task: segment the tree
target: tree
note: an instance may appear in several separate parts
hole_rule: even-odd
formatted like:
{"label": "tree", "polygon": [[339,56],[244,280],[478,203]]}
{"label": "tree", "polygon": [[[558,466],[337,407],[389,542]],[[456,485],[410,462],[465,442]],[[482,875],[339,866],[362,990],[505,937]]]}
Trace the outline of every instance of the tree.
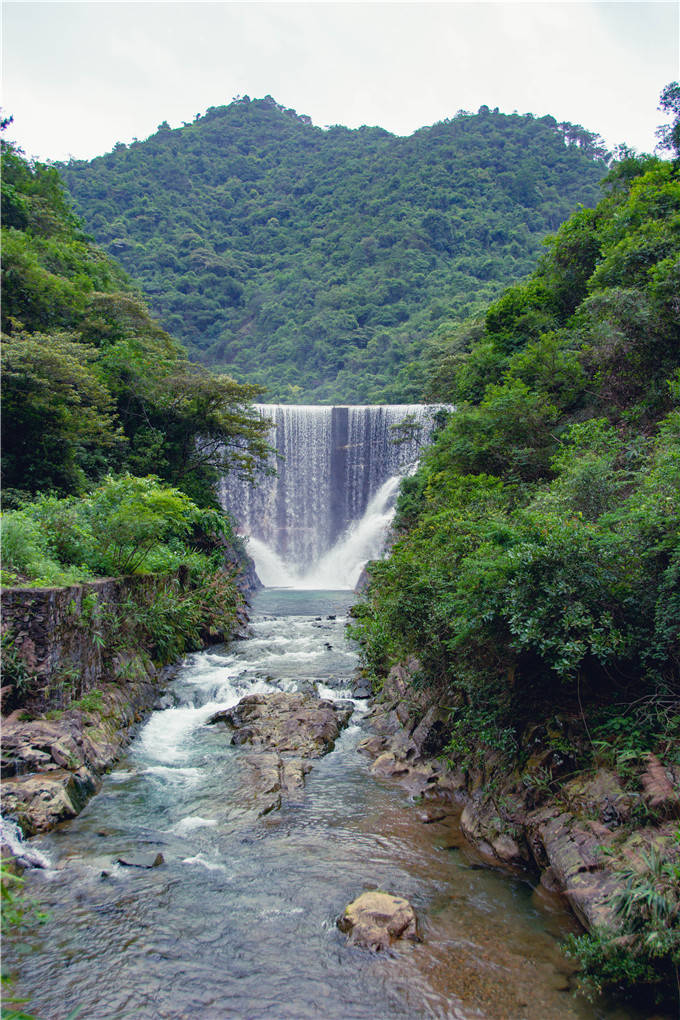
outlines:
{"label": "tree", "polygon": [[[180,331],[193,359],[268,389],[269,399],[291,400],[291,386],[300,388],[300,399],[310,402],[417,399],[422,395],[422,341],[444,317],[451,327],[487,305],[507,282],[527,275],[547,230],[556,230],[575,202],[594,203],[604,163],[591,136],[580,127],[568,149],[555,121],[490,112],[463,116],[403,139],[376,128],[320,130],[267,97],[213,109],[194,123],[174,130],[165,127],[147,140],[86,163],[74,160],[62,171],[89,229],[145,288],[166,330]],[[523,326],[536,332],[530,315]]]}
{"label": "tree", "polygon": [[123,437],[115,425],[111,395],[98,377],[93,365],[95,352],[68,334],[15,334],[4,339],[2,357],[3,379],[3,483],[5,487],[30,491],[45,489],[75,492],[85,484],[87,474],[105,467],[107,457],[115,446],[123,442]]}
{"label": "tree", "polygon": [[181,345],[160,326],[118,265],[83,237],[55,168],[28,162],[18,150],[3,144],[3,291],[2,324],[4,332],[4,486],[27,493],[50,490],[63,494],[80,492],[111,470],[157,475],[188,492],[203,505],[215,505],[218,477],[230,469],[248,475],[267,459],[267,425],[249,405],[261,391],[190,363]]}
{"label": "tree", "polygon": [[673,152],[676,158],[680,158],[680,84],[677,80],[666,85],[660,96],[659,108],[669,115],[673,117],[672,123],[668,125],[662,125],[657,128],[656,134],[659,139],[658,148],[664,150]]}

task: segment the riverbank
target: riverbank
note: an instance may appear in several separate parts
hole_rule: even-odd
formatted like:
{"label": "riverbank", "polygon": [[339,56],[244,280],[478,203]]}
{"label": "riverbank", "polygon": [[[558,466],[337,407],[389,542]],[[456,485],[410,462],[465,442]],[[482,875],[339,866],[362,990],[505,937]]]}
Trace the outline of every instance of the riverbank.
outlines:
{"label": "riverbank", "polygon": [[[391,669],[368,717],[373,731],[358,747],[374,759],[371,769],[376,776],[395,780],[405,786],[418,805],[424,821],[456,815],[463,835],[487,863],[513,872],[538,874],[544,895],[557,898],[569,906],[588,933],[620,946],[633,944],[622,935],[621,901],[650,873],[650,887],[654,887],[655,862],[677,873],[680,863],[678,823],[680,816],[680,770],[671,762],[650,753],[635,767],[607,761],[604,748],[588,768],[575,768],[579,741],[588,738],[579,719],[555,716],[550,727],[536,726],[524,735],[523,764],[483,750],[482,736],[471,732],[465,755],[454,756],[449,745],[449,713],[439,693],[413,684],[420,667],[415,659]],[[662,894],[661,882],[656,882],[656,892]]]}
{"label": "riverbank", "polygon": [[2,591],[4,666],[4,685],[2,689],[2,815],[18,824],[25,838],[51,829],[60,822],[76,816],[101,785],[103,775],[112,767],[140,725],[159,704],[162,692],[177,667],[166,661],[173,653],[231,640],[247,626],[246,595],[256,584],[248,565],[241,571],[232,563],[222,582],[224,600],[218,616],[211,612],[192,615],[192,634],[186,634],[175,607],[203,596],[183,570],[169,576],[141,575],[101,579],[84,584],[50,588],[7,588]]}
{"label": "riverbank", "polygon": [[62,821],[76,816],[100,787],[103,774],[113,765],[139,725],[158,704],[168,671],[148,667],[124,681],[101,679],[99,688],[83,696],[79,703],[65,710],[49,710],[27,719],[25,710],[17,709],[2,720],[2,815],[17,822],[25,837],[49,830]]}
{"label": "riverbank", "polygon": [[[199,900],[206,907],[218,887],[230,908],[224,937],[235,953],[248,918],[257,917],[257,955],[261,953],[260,935],[273,917],[269,953],[280,952],[280,924],[289,922],[291,945],[297,937],[296,912],[304,910],[306,938],[321,939],[306,954],[330,953],[342,983],[344,967],[357,964],[328,939],[339,911],[364,888],[386,889],[412,898],[424,925],[426,944],[397,964],[412,984],[444,1004],[452,993],[495,1016],[596,1016],[572,996],[574,967],[559,954],[555,937],[533,932],[538,919],[561,939],[576,928],[564,912],[571,886],[559,887],[557,837],[542,847],[553,863],[536,859],[531,825],[564,817],[548,799],[529,808],[521,832],[518,814],[509,819],[511,785],[501,786],[491,761],[487,773],[451,768],[437,756],[448,740],[447,711],[412,687],[415,664],[394,670],[367,714],[360,710],[338,741],[338,751],[320,758],[307,780],[308,764],[284,761],[267,741],[254,749],[251,719],[241,740],[221,731],[225,705],[260,705],[265,701],[305,699],[314,688],[322,698],[347,698],[356,663],[343,641],[343,605],[315,603],[311,593],[263,592],[251,639],[191,657],[176,679],[162,674],[148,679],[151,708],[159,706],[159,690],[168,685],[159,707],[127,754],[124,746],[138,727],[129,712],[132,687],[120,682],[104,692],[96,713],[72,706],[57,718],[21,721],[34,735],[33,749],[50,755],[51,765],[37,780],[47,788],[34,799],[41,811],[49,804],[48,794],[65,780],[74,815],[90,795],[85,772],[59,765],[56,755],[79,754],[101,794],[79,819],[36,842],[53,865],[43,878],[34,872],[30,880],[56,918],[49,937],[50,982],[56,980],[66,931],[75,924],[73,900],[55,888],[69,876],[83,890],[97,931],[102,893],[122,910],[141,881],[149,885],[148,893],[191,885],[175,918],[180,931]],[[607,870],[591,861],[577,864],[584,843],[563,839],[561,861],[574,861],[576,878],[597,887]],[[420,1015],[412,997],[404,1015],[389,960],[383,977],[394,999],[389,1016]],[[159,858],[165,861],[146,882],[139,866],[125,879],[118,861]],[[122,763],[108,776],[91,749],[90,739]],[[222,922],[218,916],[196,928],[196,939],[211,941]],[[392,791],[387,778],[405,784],[414,807]],[[356,1005],[356,1017],[375,1015],[372,998]],[[234,859],[243,870],[244,888],[237,891],[232,875]],[[570,836],[593,822],[574,815]],[[315,895],[299,898],[310,882],[310,868],[316,876]],[[158,931],[167,931],[168,913],[158,908]],[[518,900],[527,900],[527,918],[514,917]],[[234,896],[243,899],[244,915],[237,920]],[[358,685],[351,693],[363,703],[368,690]],[[504,908],[488,910],[489,891]],[[357,746],[375,759],[370,772]],[[272,875],[281,871],[281,887],[272,892]],[[139,718],[146,718],[149,702],[141,701]],[[265,907],[250,902],[255,888]],[[92,977],[92,1003],[101,990]],[[169,978],[159,965],[158,987]],[[337,815],[339,830],[324,828]],[[430,989],[430,965],[439,975]],[[239,1004],[253,1001],[250,987]],[[312,857],[297,860],[301,846]],[[125,964],[135,972],[136,953]],[[499,960],[506,978],[499,988]],[[108,975],[113,958],[101,961]],[[367,989],[372,965],[365,964]],[[138,930],[133,910],[130,932]],[[28,983],[40,984],[38,971]],[[265,857],[258,871],[253,861]]]}

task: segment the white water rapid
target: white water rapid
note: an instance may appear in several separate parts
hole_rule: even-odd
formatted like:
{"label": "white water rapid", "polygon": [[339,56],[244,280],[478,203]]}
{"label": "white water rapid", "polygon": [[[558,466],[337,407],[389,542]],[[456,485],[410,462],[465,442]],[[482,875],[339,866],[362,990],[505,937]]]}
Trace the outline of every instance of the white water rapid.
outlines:
{"label": "white water rapid", "polygon": [[393,517],[400,479],[415,467],[421,451],[431,436],[438,405],[343,406],[257,405],[258,413],[274,422],[269,442],[276,450],[276,476],[259,478],[254,486],[227,478],[220,483],[220,501],[237,519],[241,532],[249,538],[248,549],[256,564],[257,573],[265,586],[305,589],[353,589],[366,562],[381,555],[388,527]]}
{"label": "white water rapid", "polygon": [[0,817],[0,847],[6,847],[12,856],[22,868],[49,868],[50,864],[49,859],[35,847],[25,842],[20,828],[16,822]]}

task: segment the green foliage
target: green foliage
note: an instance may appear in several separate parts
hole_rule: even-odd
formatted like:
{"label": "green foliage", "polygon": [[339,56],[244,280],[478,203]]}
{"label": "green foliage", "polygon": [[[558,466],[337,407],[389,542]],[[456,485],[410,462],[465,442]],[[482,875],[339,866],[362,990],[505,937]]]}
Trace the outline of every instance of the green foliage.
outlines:
{"label": "green foliage", "polygon": [[[230,469],[248,477],[266,456],[266,425],[249,405],[258,390],[190,364],[179,345],[155,322],[119,267],[82,237],[54,169],[30,163],[6,144],[3,148],[3,297],[3,463],[6,511],[2,521],[3,584],[65,585],[103,575],[143,572],[168,575],[151,606],[142,584],[126,606],[106,616],[93,593],[72,604],[75,621],[100,647],[106,669],[139,673],[149,652],[164,663],[230,629],[237,596],[232,576],[223,569],[229,541],[234,542],[232,525],[215,509],[215,480]],[[89,711],[101,710],[101,693],[91,691],[74,703],[81,679],[78,669],[67,664],[44,695]],[[31,681],[8,633],[3,636],[5,667],[20,693]]]}
{"label": "green foliage", "polygon": [[432,680],[445,677],[450,687],[508,707],[499,714],[520,727],[528,714],[550,701],[561,688],[574,699],[580,682],[591,697],[595,691],[626,693],[633,668],[639,700],[665,693],[670,706],[678,697],[678,559],[680,540],[678,485],[680,476],[664,422],[657,441],[640,460],[638,470],[611,467],[626,453],[617,434],[605,422],[593,420],[575,428],[554,462],[559,475],[536,490],[508,486],[486,475],[460,475],[441,460],[437,447],[429,454],[414,485],[418,500],[412,510],[405,495],[401,516],[410,526],[385,563],[373,565],[367,604],[358,615],[358,628],[368,665],[378,673],[408,654],[417,654]]}
{"label": "green foliage", "polygon": [[429,391],[457,405],[415,474],[403,485],[397,508],[398,538],[387,561],[370,566],[371,585],[354,623],[367,668],[378,681],[394,663],[412,655],[421,661],[424,679],[456,704],[450,753],[467,762],[477,748],[511,747],[529,721],[543,718],[559,703],[579,718],[591,715],[596,743],[608,738],[596,723],[606,709],[610,720],[632,718],[629,742],[620,733],[615,752],[620,756],[669,747],[680,713],[680,453],[678,307],[680,180],[672,164],[626,153],[605,181],[605,196],[594,211],[580,210],[558,230],[534,274],[493,303],[483,320],[478,319],[430,345],[429,362],[435,375]]}
{"label": "green foliage", "polygon": [[155,474],[183,490],[203,505],[215,505],[215,479],[230,469],[249,476],[266,458],[266,425],[249,405],[260,390],[191,364],[180,346],[155,321],[121,269],[110,258],[83,238],[54,168],[27,162],[18,151],[3,143],[3,197],[8,206],[3,228],[3,483],[12,507],[28,495],[53,490],[60,494],[81,492],[110,471]]}
{"label": "green foliage", "polygon": [[677,859],[668,859],[652,846],[638,861],[619,870],[616,874],[620,884],[611,902],[620,927],[618,932],[599,931],[567,940],[568,954],[579,959],[583,972],[583,984],[589,992],[599,994],[604,990],[614,990],[620,993],[634,994],[648,1001],[651,995],[657,1003],[667,999],[672,989],[680,998],[680,864]]}
{"label": "green foliage", "polygon": [[517,738],[513,725],[505,725],[506,698],[503,689],[496,690],[497,698],[489,699],[490,690],[486,688],[478,693],[484,698],[482,704],[476,700],[477,691],[468,691],[471,700],[452,709],[449,723],[450,737],[443,753],[454,768],[465,770],[478,769],[483,772],[491,754],[495,757],[501,756],[506,762],[512,761],[517,751]]}
{"label": "green foliage", "polygon": [[92,366],[95,354],[91,348],[65,335],[12,334],[3,344],[3,401],[4,475],[10,485],[17,483],[30,490],[42,487],[73,491],[85,484],[87,468],[104,465],[106,455],[120,437],[113,425],[111,397]]}
{"label": "green foliage", "polygon": [[487,386],[483,400],[478,407],[470,405],[460,407],[450,418],[447,426],[437,444],[437,469],[453,470],[461,474],[477,473],[501,475],[512,481],[531,481],[548,473],[551,454],[555,444],[553,429],[558,417],[557,409],[542,393],[533,391],[519,379],[511,379],[501,384],[491,384]]}
{"label": "green foliage", "polygon": [[86,712],[102,715],[104,710],[103,695],[101,691],[96,689],[92,689],[87,692],[78,699],[70,703],[69,707],[73,709],[80,709]]}
{"label": "green foliage", "polygon": [[626,449],[622,438],[605,419],[591,419],[568,427],[562,437],[562,445],[551,461],[558,479],[536,498],[533,505],[590,521],[596,521],[607,511],[614,510],[634,476],[629,466],[622,466],[634,456],[634,450]]}
{"label": "green foliage", "polygon": [[57,557],[51,546],[49,537],[34,514],[30,509],[3,513],[0,525],[0,532],[3,568],[3,583],[20,585],[28,581],[37,586],[46,586],[73,583],[88,576],[87,571],[81,567],[65,566]]}
{"label": "green foliage", "polygon": [[[230,523],[220,512],[201,509],[180,490],[163,484],[156,477],[139,478],[127,475],[109,476],[86,497],[41,496],[18,511],[11,511],[3,515],[2,550],[5,571],[34,584],[64,584],[99,576],[111,576],[139,572],[169,572],[190,561],[199,543],[215,551],[221,538],[230,533]],[[87,603],[82,609],[90,620],[95,608]]]}
{"label": "green foliage", "polygon": [[84,501],[80,501],[86,521],[91,529],[98,559],[97,572],[117,575],[149,568],[152,564],[159,571],[165,566],[164,558],[158,555],[160,547],[169,545],[172,539],[181,539],[190,530],[198,510],[188,497],[178,490],[162,485],[153,477],[137,478],[127,475],[117,478],[109,477]]}
{"label": "green foliage", "polygon": [[487,311],[485,322],[485,334],[491,341],[496,349],[506,354],[526,345],[530,340],[536,340],[543,333],[550,329],[555,320],[552,296],[540,275],[534,274],[528,281],[507,290]]}
{"label": "green foliage", "polygon": [[[23,889],[24,881],[22,877],[15,874],[3,863],[0,869],[0,916],[3,936],[16,934],[29,924],[41,923],[46,919],[46,915],[38,911],[35,905],[27,899]],[[2,973],[3,999],[1,1012],[2,1020],[36,1020],[33,1016],[23,1011],[23,1005],[29,1000],[15,996],[12,990],[10,976]]]}
{"label": "green foliage", "polygon": [[[3,557],[7,575],[13,571],[22,584],[65,584],[100,576],[137,572],[157,574],[150,598],[144,585],[133,589],[120,605],[103,609],[95,592],[83,594],[71,603],[70,614],[100,648],[105,661],[120,675],[144,671],[139,655],[150,655],[156,662],[167,663],[231,632],[239,599],[232,568],[224,558],[234,537],[231,523],[219,512],[200,508],[181,491],[163,484],[154,477],[141,478],[108,476],[88,497],[41,496],[18,511],[6,513],[3,520]],[[74,702],[81,674],[65,667],[56,679],[53,694],[57,694],[61,705],[101,711],[101,693],[93,690]],[[3,632],[3,654],[6,676],[21,687],[30,683],[26,668],[14,648],[12,634]]]}
{"label": "green foliage", "polygon": [[562,334],[558,332],[549,332],[541,335],[537,340],[529,342],[526,347],[520,350],[508,361],[505,376],[508,381],[519,380],[531,390],[541,394],[548,399],[562,411],[570,411],[579,406],[585,384],[584,372],[576,352],[565,342]]}
{"label": "green foliage", "polygon": [[193,559],[190,568],[183,577],[168,577],[154,587],[153,599],[130,595],[108,614],[105,624],[110,652],[119,656],[124,653],[122,661],[118,667],[118,675],[125,678],[128,665],[134,665],[140,648],[147,649],[154,662],[161,664],[174,662],[186,653],[203,647],[206,642],[222,639],[231,633],[239,601],[239,596],[231,574],[219,568],[209,558],[196,555]]}
{"label": "green foliage", "polygon": [[35,678],[30,672],[27,664],[16,647],[16,639],[15,635],[10,627],[6,626],[0,631],[2,676],[4,684],[12,685],[21,694],[25,693],[30,687]]}
{"label": "green foliage", "polygon": [[545,233],[556,229],[576,202],[593,203],[606,154],[588,132],[549,117],[509,116],[483,109],[474,115],[464,113],[400,139],[378,128],[321,130],[268,97],[214,108],[178,130],[159,129],[156,134],[87,163],[74,160],[61,170],[91,233],[142,283],[166,329],[181,333],[195,359],[224,368],[239,378],[267,386],[271,399],[295,402],[374,402],[419,398],[423,385],[423,367],[416,363],[424,338],[436,330],[448,331],[486,305],[506,283],[530,272]]}
{"label": "green foliage", "polygon": [[680,85],[679,81],[673,81],[666,86],[661,94],[659,108],[674,118],[670,125],[664,125],[657,129],[657,137],[659,137],[659,148],[673,152],[676,158],[680,158]]}
{"label": "green foliage", "polygon": [[678,320],[677,295],[680,282],[680,181],[673,166],[656,159],[626,155],[603,182],[608,193],[595,210],[579,210],[547,242],[548,250],[529,279],[508,289],[487,311],[481,333],[472,341],[455,334],[451,340],[431,340],[429,356],[433,377],[426,389],[440,400],[482,402],[487,385],[518,378],[548,397],[563,411],[574,415],[597,404],[611,417],[634,414],[640,419],[656,419],[669,409],[666,381],[677,366]]}
{"label": "green foliage", "polygon": [[6,868],[3,863],[1,870],[0,883],[0,893],[2,900],[2,911],[0,915],[3,929],[16,927],[25,922],[26,906],[20,894],[23,884],[23,879]]}
{"label": "green foliage", "polygon": [[631,990],[643,988],[648,995],[650,986],[658,984],[659,976],[649,961],[632,955],[624,944],[618,943],[608,935],[591,933],[578,936],[569,936],[565,944],[565,948],[567,955],[577,960],[581,969],[580,984],[584,992],[592,999],[606,991],[611,991],[630,994]]}

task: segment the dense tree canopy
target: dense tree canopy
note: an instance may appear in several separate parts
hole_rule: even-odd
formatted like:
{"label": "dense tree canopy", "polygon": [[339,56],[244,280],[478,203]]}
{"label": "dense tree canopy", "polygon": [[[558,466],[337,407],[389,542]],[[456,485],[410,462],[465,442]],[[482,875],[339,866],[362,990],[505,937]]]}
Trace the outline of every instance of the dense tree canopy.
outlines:
{"label": "dense tree canopy", "polygon": [[480,309],[506,284],[531,272],[545,233],[558,227],[577,203],[594,204],[605,155],[597,137],[574,125],[482,108],[400,138],[378,128],[315,128],[308,119],[278,106],[271,97],[251,102],[247,97],[213,109],[178,130],[161,124],[156,134],[89,162],[73,161],[62,172],[88,228],[140,283],[164,326],[185,342],[192,358],[218,367],[245,381],[267,385],[270,399],[356,402],[418,398],[422,387],[423,369],[415,363],[424,337]]}
{"label": "dense tree canopy", "polygon": [[[455,767],[481,778],[482,792],[506,826],[512,825],[512,803],[548,796],[560,804],[569,779],[614,770],[637,798],[640,776],[655,754],[671,775],[680,765],[680,172],[678,164],[625,153],[605,179],[605,196],[593,211],[580,209],[557,231],[533,275],[506,291],[484,314],[429,345],[430,394],[457,406],[416,473],[403,484],[398,506],[398,536],[388,560],[370,565],[371,582],[365,600],[355,608],[365,667],[377,687],[392,665],[414,655],[419,663],[417,684],[431,686],[448,710],[449,741],[446,751]],[[592,988],[638,993],[642,1004],[677,996],[680,943],[677,849],[661,871],[645,854],[616,875],[626,881],[616,907],[621,929],[596,929],[571,943]],[[646,810],[611,823],[625,833],[663,818]],[[607,847],[616,858],[616,838]]]}
{"label": "dense tree canopy", "polygon": [[558,230],[534,274],[508,290],[481,316],[430,347],[430,395],[458,406],[414,476],[405,482],[397,511],[401,536],[387,561],[373,566],[372,581],[358,627],[368,668],[379,678],[396,660],[416,653],[430,682],[447,684],[461,729],[485,733],[493,747],[516,746],[526,722],[580,697],[588,706],[634,701],[647,717],[643,725],[631,712],[631,725],[653,727],[667,740],[680,717],[680,303],[680,176],[674,163],[629,155],[613,167],[605,181],[605,196],[593,211],[579,210]]}
{"label": "dense tree canopy", "polygon": [[228,375],[217,376],[189,362],[181,346],[159,326],[119,265],[84,237],[54,167],[30,163],[7,142],[2,149],[3,339],[3,476],[6,505],[36,491],[79,492],[110,470],[156,475],[178,486],[203,504],[214,501],[213,484],[218,474],[230,469],[249,473],[262,458],[266,447],[262,422],[249,406],[258,388],[235,383]]}

